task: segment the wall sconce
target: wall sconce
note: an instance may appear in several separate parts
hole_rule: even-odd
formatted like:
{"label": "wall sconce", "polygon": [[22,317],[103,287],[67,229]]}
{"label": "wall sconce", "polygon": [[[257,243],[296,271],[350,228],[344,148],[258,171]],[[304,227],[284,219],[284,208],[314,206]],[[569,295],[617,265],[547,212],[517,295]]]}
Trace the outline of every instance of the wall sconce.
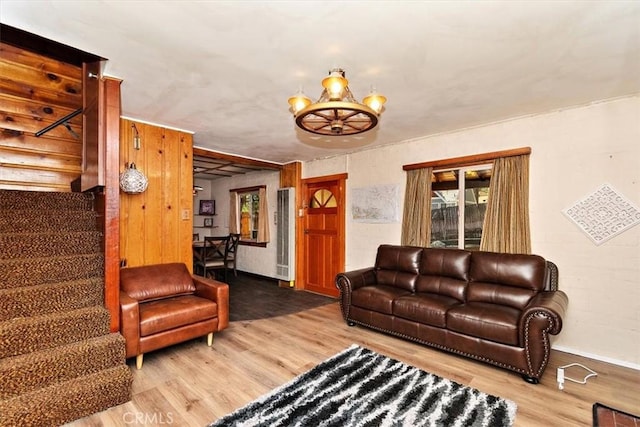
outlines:
{"label": "wall sconce", "polygon": [[198,185],[194,185],[193,188],[193,195],[196,196],[199,191],[203,191],[204,189],[203,187]]}
{"label": "wall sconce", "polygon": [[135,163],[131,163],[120,176],[119,183],[122,190],[127,193],[132,194],[139,194],[143,192],[147,189],[148,184],[148,180],[144,174],[136,169]]}
{"label": "wall sconce", "polygon": [[140,150],[141,144],[140,136],[137,128],[134,122],[132,125],[132,127],[134,131],[133,143],[134,149],[139,150]]}
{"label": "wall sconce", "polygon": [[[125,169],[121,174],[119,178],[119,184],[122,191],[129,194],[139,194],[145,191],[148,186],[148,179],[142,172],[138,171],[134,163],[133,162],[129,164],[125,164]],[[133,140],[133,148],[136,150],[140,150],[141,146],[141,142],[139,133],[135,123],[132,123],[132,128],[134,133]]]}

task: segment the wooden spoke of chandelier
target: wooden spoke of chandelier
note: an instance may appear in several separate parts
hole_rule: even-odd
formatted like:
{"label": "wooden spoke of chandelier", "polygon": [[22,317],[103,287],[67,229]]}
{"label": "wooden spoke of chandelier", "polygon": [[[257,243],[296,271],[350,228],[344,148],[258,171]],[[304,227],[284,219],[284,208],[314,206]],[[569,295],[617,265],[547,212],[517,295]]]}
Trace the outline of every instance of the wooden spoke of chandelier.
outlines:
{"label": "wooden spoke of chandelier", "polygon": [[[320,110],[316,112],[309,114],[324,118],[329,121],[336,120],[340,120],[345,121],[361,113],[360,111],[352,110],[347,114],[341,115],[339,111],[344,111],[344,109],[336,108],[332,108],[333,114],[325,113],[326,110]],[[353,119],[357,121],[361,121],[363,119]]]}
{"label": "wooden spoke of chandelier", "polygon": [[[330,128],[332,124],[332,121],[314,120],[305,120],[304,122],[306,127],[314,131],[318,131],[324,128]],[[350,128],[357,131],[363,131],[372,126],[370,121],[358,120],[360,121],[351,120],[353,121],[345,122],[343,124],[344,128]],[[361,122],[362,126],[356,126]]]}
{"label": "wooden spoke of chandelier", "polygon": [[[344,127],[348,127],[356,131],[361,132],[371,127],[375,126],[376,122],[369,117],[359,118],[353,118],[361,112],[352,111],[352,113],[341,117],[336,113],[334,117],[328,114],[320,114],[316,112],[310,114],[303,119],[305,126],[316,131],[328,127],[330,128],[333,121],[338,120],[342,121]],[[315,118],[311,118],[311,116],[315,116]]]}

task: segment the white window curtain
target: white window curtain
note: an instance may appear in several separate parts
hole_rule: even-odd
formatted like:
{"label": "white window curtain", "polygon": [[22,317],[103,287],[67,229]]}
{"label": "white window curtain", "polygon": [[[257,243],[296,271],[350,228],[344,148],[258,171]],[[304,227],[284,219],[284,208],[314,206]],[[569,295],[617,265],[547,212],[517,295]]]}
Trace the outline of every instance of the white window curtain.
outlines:
{"label": "white window curtain", "polygon": [[239,216],[238,212],[239,210],[239,206],[238,193],[231,191],[230,194],[229,222],[229,234],[239,234],[240,232]]}
{"label": "white window curtain", "polygon": [[258,224],[258,228],[257,243],[266,243],[270,240],[268,219],[269,218],[266,187],[261,187],[259,190],[259,201]]}

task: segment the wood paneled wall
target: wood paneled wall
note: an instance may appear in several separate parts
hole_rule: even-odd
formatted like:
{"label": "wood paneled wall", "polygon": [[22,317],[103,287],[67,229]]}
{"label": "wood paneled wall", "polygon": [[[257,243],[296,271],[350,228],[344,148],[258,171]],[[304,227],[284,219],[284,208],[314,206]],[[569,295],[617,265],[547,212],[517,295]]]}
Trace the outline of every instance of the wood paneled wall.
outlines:
{"label": "wood paneled wall", "polygon": [[35,133],[83,106],[82,91],[82,68],[42,56],[4,43],[0,43],[0,188],[42,191],[71,191],[70,183],[80,176],[82,149],[82,115],[78,115],[69,121],[71,132],[64,126],[59,126],[37,138]]}
{"label": "wood paneled wall", "polygon": [[[193,179],[192,134],[123,119],[121,119],[120,140],[120,172],[124,170],[126,164],[133,162],[139,170],[149,179],[148,189],[142,194],[127,194],[120,191],[120,259],[129,267],[171,262],[184,262],[192,272]],[[137,150],[133,148],[134,124],[138,131],[141,141],[141,149]]]}

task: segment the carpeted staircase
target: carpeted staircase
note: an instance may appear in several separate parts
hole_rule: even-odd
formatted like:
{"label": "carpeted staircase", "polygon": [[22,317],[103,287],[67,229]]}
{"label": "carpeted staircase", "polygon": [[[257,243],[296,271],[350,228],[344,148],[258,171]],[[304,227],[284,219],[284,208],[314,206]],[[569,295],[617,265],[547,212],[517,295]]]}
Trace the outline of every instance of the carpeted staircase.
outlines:
{"label": "carpeted staircase", "polygon": [[55,426],[130,401],[132,374],[125,362],[124,338],[118,333],[109,333],[109,312],[103,306],[104,280],[104,259],[101,249],[101,234],[97,229],[92,196],[78,193],[52,193],[0,190],[0,426]]}

